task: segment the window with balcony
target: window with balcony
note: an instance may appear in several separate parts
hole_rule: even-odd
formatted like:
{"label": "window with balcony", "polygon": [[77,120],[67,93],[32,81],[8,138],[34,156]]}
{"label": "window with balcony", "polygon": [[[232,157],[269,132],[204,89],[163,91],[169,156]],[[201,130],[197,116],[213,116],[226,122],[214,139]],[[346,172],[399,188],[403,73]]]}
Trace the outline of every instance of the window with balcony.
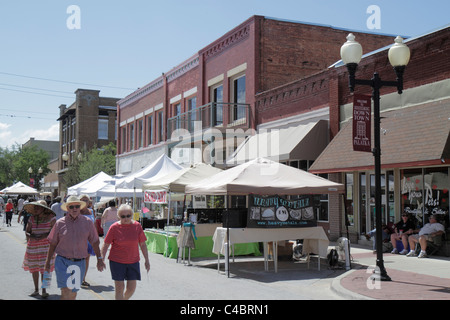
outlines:
{"label": "window with balcony", "polygon": [[223,102],[223,85],[221,84],[211,88],[211,101],[212,103],[211,108],[211,112],[212,118],[211,116],[212,125],[214,126],[218,126],[223,124],[223,105],[220,103]]}
{"label": "window with balcony", "polygon": [[246,115],[246,110],[245,106],[246,98],[246,75],[242,75],[231,79],[231,102],[235,103],[231,109],[231,121],[235,122],[241,119],[245,119]]}
{"label": "window with balcony", "polygon": [[195,123],[197,120],[198,116],[197,114],[198,110],[196,110],[197,106],[197,98],[195,97],[188,99],[187,103],[188,109],[188,116],[189,126],[188,130],[192,133],[195,129]]}

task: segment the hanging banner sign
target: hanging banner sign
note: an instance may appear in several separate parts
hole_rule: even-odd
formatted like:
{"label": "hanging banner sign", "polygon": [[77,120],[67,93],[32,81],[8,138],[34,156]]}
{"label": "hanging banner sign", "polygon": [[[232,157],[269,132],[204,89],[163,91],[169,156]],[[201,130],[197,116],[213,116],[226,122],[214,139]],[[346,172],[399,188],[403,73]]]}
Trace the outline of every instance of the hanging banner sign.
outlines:
{"label": "hanging banner sign", "polygon": [[371,97],[364,95],[354,95],[353,114],[353,132],[352,136],[353,150],[355,151],[372,152],[371,147]]}
{"label": "hanging banner sign", "polygon": [[315,207],[313,203],[313,197],[309,195],[301,196],[299,199],[289,200],[279,196],[267,196],[251,195],[249,198],[249,211],[247,217],[247,228],[264,228],[271,227],[275,228],[288,227],[310,227],[317,226],[316,216],[315,215]]}
{"label": "hanging banner sign", "polygon": [[145,190],[144,193],[144,203],[149,203],[162,204],[167,203],[167,192],[164,190],[155,191]]}

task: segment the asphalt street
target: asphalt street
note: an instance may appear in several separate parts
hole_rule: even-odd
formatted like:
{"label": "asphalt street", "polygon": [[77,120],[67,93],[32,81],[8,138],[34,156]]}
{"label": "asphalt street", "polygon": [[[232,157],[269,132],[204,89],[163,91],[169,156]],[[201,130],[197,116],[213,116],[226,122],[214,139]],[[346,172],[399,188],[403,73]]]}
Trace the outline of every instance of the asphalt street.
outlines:
{"label": "asphalt street", "polygon": [[[345,270],[329,270],[322,260],[321,271],[317,270],[317,262],[311,262],[309,269],[305,262],[295,263],[291,261],[279,261],[278,273],[274,273],[272,264],[269,271],[264,271],[264,266],[262,258],[247,257],[238,259],[230,267],[231,272],[229,279],[223,271],[224,267],[222,262],[221,271],[217,271],[217,259],[192,261],[191,267],[181,263],[177,263],[175,259],[166,258],[158,254],[149,253],[151,268],[150,272],[146,274],[141,258],[141,269],[142,279],[138,282],[137,289],[131,300],[182,300],[187,302],[191,301],[214,300],[335,300],[343,298],[330,289],[330,285],[335,278],[342,274]],[[34,290],[31,274],[22,269],[22,263],[26,247],[26,243],[22,225],[18,224],[15,215],[12,227],[3,226],[0,230],[0,285],[0,299],[11,300],[42,300],[41,296],[30,298],[29,294]],[[89,267],[86,280],[92,285],[87,289],[81,289],[78,293],[77,300],[114,300],[114,283],[111,277],[108,264],[106,270],[100,273],[96,269],[96,260],[93,256]],[[60,291],[56,286],[56,282],[53,278],[51,287],[48,291],[50,295],[46,300],[59,300]]]}

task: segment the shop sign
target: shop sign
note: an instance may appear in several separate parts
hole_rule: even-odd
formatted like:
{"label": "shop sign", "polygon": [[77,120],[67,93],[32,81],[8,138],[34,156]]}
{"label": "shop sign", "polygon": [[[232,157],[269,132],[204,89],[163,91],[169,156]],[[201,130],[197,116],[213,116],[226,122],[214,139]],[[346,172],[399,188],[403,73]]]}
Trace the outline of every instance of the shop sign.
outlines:
{"label": "shop sign", "polygon": [[371,152],[371,97],[364,95],[354,95],[353,114],[353,132],[352,136],[353,146],[353,150],[356,151]]}
{"label": "shop sign", "polygon": [[267,196],[251,195],[249,198],[249,211],[247,217],[247,228],[264,228],[303,227],[312,227],[317,225],[317,223],[315,215],[316,207],[313,203],[313,197],[309,195],[302,196],[298,199],[290,200],[277,195],[273,196]]}
{"label": "shop sign", "polygon": [[162,204],[167,203],[167,193],[165,190],[153,191],[145,190],[144,193],[144,203],[149,203]]}

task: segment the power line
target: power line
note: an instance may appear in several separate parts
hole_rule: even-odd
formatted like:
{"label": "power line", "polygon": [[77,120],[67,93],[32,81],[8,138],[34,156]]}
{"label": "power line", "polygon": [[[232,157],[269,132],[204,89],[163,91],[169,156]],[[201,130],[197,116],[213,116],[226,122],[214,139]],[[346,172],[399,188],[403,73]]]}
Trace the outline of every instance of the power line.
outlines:
{"label": "power line", "polygon": [[4,88],[0,88],[0,90],[2,90],[18,92],[32,94],[40,95],[51,96],[58,97],[69,98],[73,98],[73,97],[58,95],[42,93],[28,91],[22,90],[10,89]]}
{"label": "power line", "polygon": [[5,86],[7,86],[19,88],[29,89],[43,91],[59,93],[72,94],[73,94],[73,92],[61,91],[45,89],[32,87],[24,86],[14,85],[2,83],[0,83],[0,85]]}
{"label": "power line", "polygon": [[60,80],[51,79],[45,78],[22,75],[12,73],[2,72],[0,70],[0,74],[2,74],[10,76],[20,77],[24,78],[35,79],[45,81],[73,84],[81,85],[85,85],[89,86],[98,87],[108,88],[126,90],[136,90],[133,88],[120,87],[112,86],[108,86],[93,84],[75,82]]}

